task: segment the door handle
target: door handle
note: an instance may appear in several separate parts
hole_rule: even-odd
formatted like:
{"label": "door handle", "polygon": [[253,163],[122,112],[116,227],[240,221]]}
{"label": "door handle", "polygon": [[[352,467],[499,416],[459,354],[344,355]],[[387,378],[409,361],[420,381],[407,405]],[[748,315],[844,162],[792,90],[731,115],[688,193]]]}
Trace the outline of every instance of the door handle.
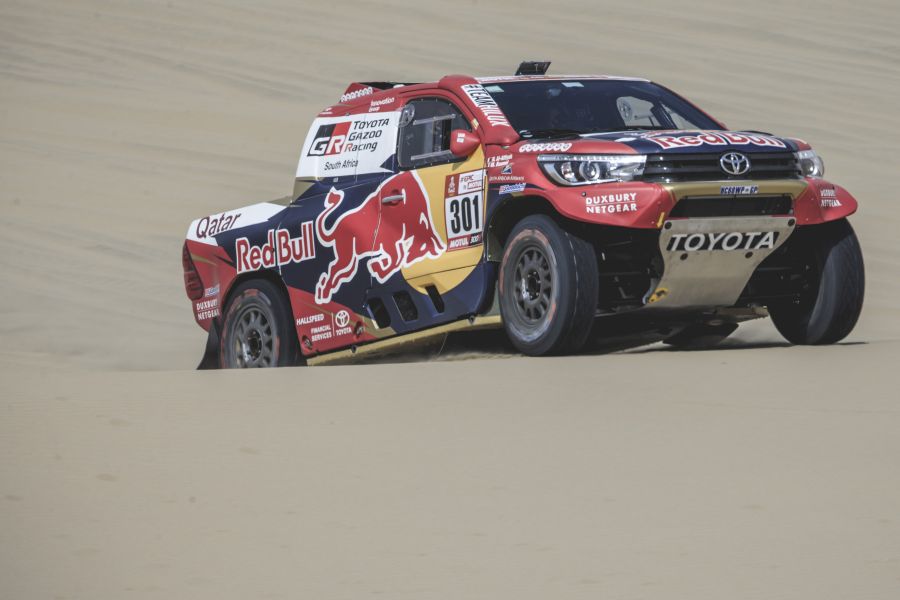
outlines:
{"label": "door handle", "polygon": [[404,195],[401,193],[394,193],[394,194],[387,196],[382,197],[382,204],[387,205],[391,205],[396,204],[404,200]]}

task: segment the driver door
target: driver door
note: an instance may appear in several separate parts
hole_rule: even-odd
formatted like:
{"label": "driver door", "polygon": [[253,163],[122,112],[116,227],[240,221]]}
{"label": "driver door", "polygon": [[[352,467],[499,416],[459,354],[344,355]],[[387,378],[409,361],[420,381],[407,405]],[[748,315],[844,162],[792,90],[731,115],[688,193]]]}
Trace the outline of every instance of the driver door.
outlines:
{"label": "driver door", "polygon": [[[450,151],[451,131],[458,130],[472,131],[471,121],[451,98],[435,95],[424,95],[409,99],[402,108],[399,127],[396,185],[388,184],[384,193],[378,236],[380,240],[406,239],[409,245],[401,272],[405,281],[419,292],[426,293],[426,288],[433,285],[441,295],[452,290],[472,272],[483,256],[485,171],[483,146],[479,145],[468,157],[456,157]],[[427,210],[419,210],[417,202],[423,203]]]}

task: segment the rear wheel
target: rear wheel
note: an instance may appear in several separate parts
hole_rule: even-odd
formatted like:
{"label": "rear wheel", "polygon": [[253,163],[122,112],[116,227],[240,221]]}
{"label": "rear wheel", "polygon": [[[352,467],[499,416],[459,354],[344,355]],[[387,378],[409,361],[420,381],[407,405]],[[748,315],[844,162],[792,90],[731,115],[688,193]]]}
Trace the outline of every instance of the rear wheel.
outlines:
{"label": "rear wheel", "polygon": [[221,341],[220,359],[222,368],[259,368],[295,365],[300,351],[288,304],[281,289],[268,280],[250,280],[239,285],[232,294],[226,310]]}
{"label": "rear wheel", "polygon": [[560,354],[578,351],[584,344],[590,331],[598,300],[598,266],[593,247],[586,241],[562,228],[550,217],[543,215],[531,215],[521,220],[510,233],[500,266],[499,285],[500,308],[505,330],[514,346],[523,353],[531,355]]}
{"label": "rear wheel", "polygon": [[780,333],[793,344],[815,345],[835,343],[847,336],[855,326],[862,308],[865,283],[863,258],[857,238],[850,224],[845,220],[811,227],[797,232],[804,236],[797,244],[797,251],[805,253],[806,284],[798,299],[791,301],[770,304],[768,308],[773,322]]}

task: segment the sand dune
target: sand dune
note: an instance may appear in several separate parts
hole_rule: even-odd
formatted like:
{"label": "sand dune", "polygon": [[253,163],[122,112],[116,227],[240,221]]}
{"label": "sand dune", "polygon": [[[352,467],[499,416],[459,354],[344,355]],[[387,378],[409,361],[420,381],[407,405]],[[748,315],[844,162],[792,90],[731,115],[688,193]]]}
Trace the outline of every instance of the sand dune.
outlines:
{"label": "sand dune", "polygon": [[[0,8],[0,375],[0,598],[400,598],[895,598],[900,592],[900,478],[900,416],[894,375],[900,352],[898,216],[891,179],[897,172],[900,12],[894,2],[821,3],[591,2],[344,2],[67,2],[3,0]],[[198,216],[288,194],[300,145],[311,118],[356,79],[432,80],[446,73],[506,74],[525,58],[552,58],[554,72],[637,74],[673,87],[734,127],[768,130],[809,140],[826,159],[828,176],[858,195],[862,209],[853,219],[866,256],[869,293],[860,324],[844,345],[827,348],[789,348],[766,321],[749,324],[722,350],[686,353],[652,347],[614,355],[541,360],[480,355],[476,346],[441,361],[244,373],[194,372],[205,338],[193,322],[181,282],[180,245],[187,223]]]}

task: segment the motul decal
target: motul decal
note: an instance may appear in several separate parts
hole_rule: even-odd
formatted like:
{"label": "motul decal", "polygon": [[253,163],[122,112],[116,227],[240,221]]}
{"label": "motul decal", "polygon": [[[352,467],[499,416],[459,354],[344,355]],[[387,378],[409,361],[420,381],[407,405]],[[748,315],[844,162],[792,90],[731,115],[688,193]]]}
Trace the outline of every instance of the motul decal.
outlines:
{"label": "motul decal", "polygon": [[[329,228],[324,222],[330,215],[338,213],[345,196],[343,191],[332,188],[325,197],[325,209],[315,220],[315,231],[320,243],[334,251],[334,257],[316,284],[315,300],[318,305],[328,303],[343,284],[354,279],[358,271],[360,261],[367,258],[368,271],[381,284],[397,272],[422,260],[440,257],[446,250],[445,243],[435,230],[427,194],[415,171],[409,171],[388,178],[357,207],[341,214]],[[385,189],[398,191],[403,200],[382,207],[382,196]],[[379,227],[379,218],[389,220],[390,227]],[[375,232],[374,243],[369,232]]]}
{"label": "motul decal", "polygon": [[315,246],[312,220],[302,223],[300,236],[295,238],[291,237],[290,231],[286,229],[269,230],[266,243],[259,246],[252,245],[246,237],[236,239],[236,257],[237,273],[248,272],[278,267],[292,263],[296,263],[315,258]]}

